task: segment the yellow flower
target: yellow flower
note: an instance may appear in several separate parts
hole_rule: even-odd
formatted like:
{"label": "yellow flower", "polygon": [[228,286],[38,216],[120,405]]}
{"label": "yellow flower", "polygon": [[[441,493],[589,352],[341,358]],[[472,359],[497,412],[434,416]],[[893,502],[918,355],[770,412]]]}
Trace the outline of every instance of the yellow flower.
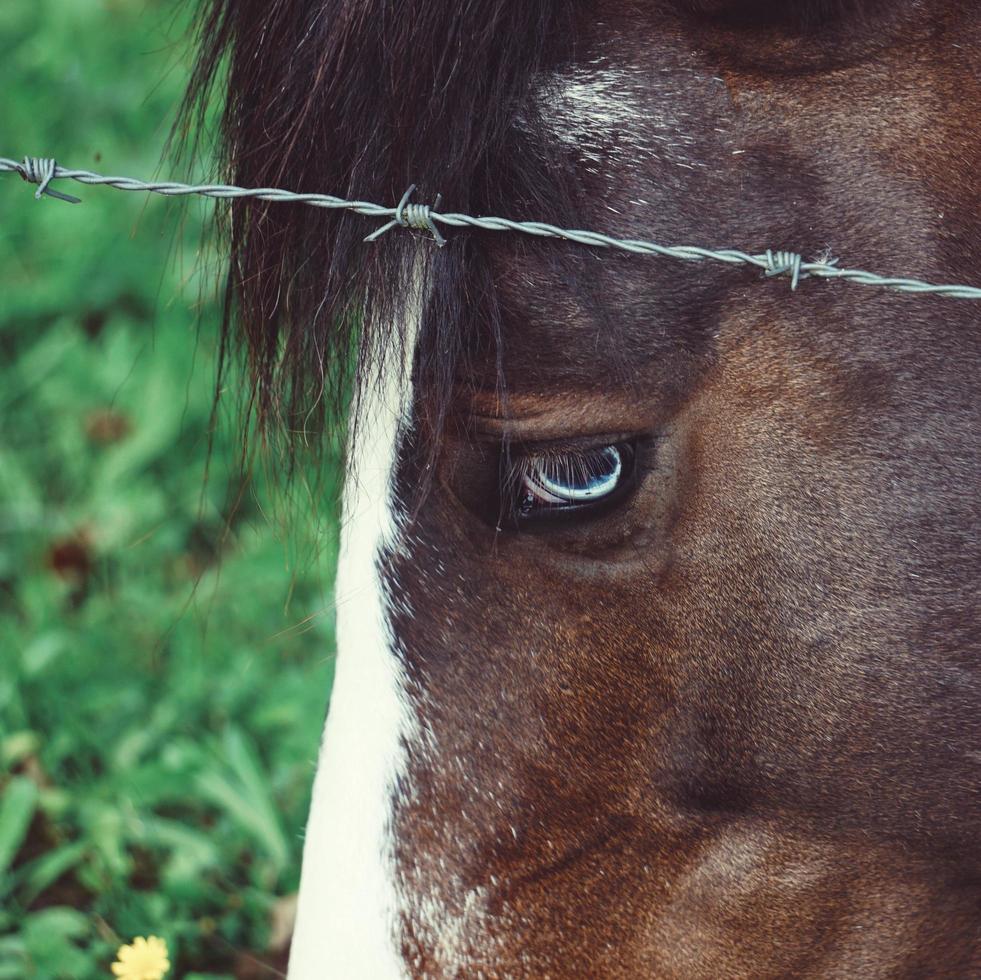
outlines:
{"label": "yellow flower", "polygon": [[112,972],[121,980],[162,980],[170,966],[167,948],[165,940],[155,936],[135,938],[131,944],[121,946],[117,953],[117,961],[111,965]]}

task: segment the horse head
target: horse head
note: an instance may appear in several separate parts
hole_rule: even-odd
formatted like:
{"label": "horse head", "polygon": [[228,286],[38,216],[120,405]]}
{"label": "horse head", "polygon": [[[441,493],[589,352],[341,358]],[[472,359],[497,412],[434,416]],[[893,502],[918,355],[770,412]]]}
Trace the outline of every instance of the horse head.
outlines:
{"label": "horse head", "polygon": [[[979,946],[978,415],[979,317],[977,304],[810,277],[797,286],[744,266],[662,259],[490,231],[450,231],[442,249],[427,234],[396,230],[367,245],[364,218],[247,201],[234,204],[232,286],[263,413],[292,425],[352,396],[341,559],[337,579],[338,663],[307,833],[291,977],[573,977],[966,976],[979,968]],[[899,276],[976,283],[981,262],[981,8],[971,0],[475,0],[463,4],[432,0],[214,0],[204,22],[199,92],[228,56],[228,159],[239,183],[396,201],[411,182],[426,201],[441,191],[446,210],[539,220],[631,238],[754,251],[770,247]]]}

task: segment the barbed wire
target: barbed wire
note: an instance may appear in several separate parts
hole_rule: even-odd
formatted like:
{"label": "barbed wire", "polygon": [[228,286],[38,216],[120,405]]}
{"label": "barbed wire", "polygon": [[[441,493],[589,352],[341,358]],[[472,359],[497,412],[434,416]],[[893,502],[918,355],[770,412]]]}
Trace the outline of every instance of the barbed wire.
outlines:
{"label": "barbed wire", "polygon": [[643,255],[656,255],[686,261],[716,261],[729,264],[746,264],[762,269],[766,276],[789,275],[791,289],[796,289],[800,280],[807,278],[837,279],[909,293],[929,294],[949,298],[981,300],[981,287],[932,283],[912,278],[888,277],[864,270],[841,268],[831,256],[805,261],[799,252],[769,249],[756,255],[735,249],[714,249],[683,245],[668,246],[644,240],[619,238],[593,231],[561,228],[547,223],[437,211],[439,197],[433,207],[409,202],[415,186],[409,188],[395,207],[318,193],[299,193],[277,188],[248,188],[219,184],[188,184],[170,181],[149,182],[127,177],[109,176],[61,167],[51,158],[27,158],[21,162],[0,157],[0,172],[17,172],[24,180],[39,185],[34,197],[50,196],[75,204],[80,200],[49,187],[53,179],[70,179],[83,184],[109,186],[119,190],[175,196],[195,195],[217,199],[251,199],[302,204],[332,210],[345,210],[368,217],[388,219],[386,224],[364,238],[370,243],[396,226],[429,231],[438,247],[447,244],[435,225],[469,227],[490,231],[512,231],[539,237],[560,239],[592,247],[605,247]]}

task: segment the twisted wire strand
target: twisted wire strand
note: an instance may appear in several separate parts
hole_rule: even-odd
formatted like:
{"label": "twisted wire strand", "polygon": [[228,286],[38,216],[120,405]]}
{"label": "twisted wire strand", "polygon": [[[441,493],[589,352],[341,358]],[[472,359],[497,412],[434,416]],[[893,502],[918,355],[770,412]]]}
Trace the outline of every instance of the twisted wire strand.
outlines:
{"label": "twisted wire strand", "polygon": [[103,185],[126,191],[155,193],[167,196],[195,195],[217,199],[252,199],[303,204],[333,210],[344,210],[370,217],[387,219],[387,223],[365,239],[372,242],[395,226],[429,231],[438,245],[446,244],[436,225],[491,231],[511,231],[544,238],[556,238],[588,246],[611,248],[635,254],[662,256],[684,261],[715,261],[730,264],[747,264],[761,269],[766,276],[790,276],[792,290],[805,278],[838,279],[907,293],[926,294],[958,299],[981,300],[981,288],[967,285],[938,284],[910,278],[882,276],[869,271],[837,267],[837,259],[804,260],[799,253],[783,250],[752,254],[736,249],[714,249],[684,245],[668,246],[645,240],[619,238],[593,231],[563,228],[543,222],[519,221],[493,216],[478,217],[453,212],[441,213],[426,205],[412,204],[408,200],[415,186],[409,188],[395,208],[318,193],[299,193],[277,188],[248,188],[219,184],[193,185],[170,181],[149,182],[127,177],[100,175],[92,172],[65,168],[48,159],[27,158],[22,162],[0,157],[0,172],[16,172],[25,180],[40,185],[35,197],[45,194],[77,203],[77,199],[59,193],[48,186],[52,179],[70,179],[86,185]]}

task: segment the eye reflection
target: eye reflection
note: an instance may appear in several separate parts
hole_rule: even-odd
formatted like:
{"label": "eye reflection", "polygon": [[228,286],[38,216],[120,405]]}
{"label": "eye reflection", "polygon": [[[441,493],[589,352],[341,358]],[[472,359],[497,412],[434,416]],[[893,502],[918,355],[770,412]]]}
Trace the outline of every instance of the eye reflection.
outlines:
{"label": "eye reflection", "polygon": [[586,517],[605,509],[623,498],[632,485],[634,450],[632,443],[616,443],[596,447],[539,451],[511,459],[504,483],[506,509],[519,526],[526,525],[538,519],[576,515]]}
{"label": "eye reflection", "polygon": [[521,492],[523,506],[532,507],[539,504],[561,505],[586,501],[604,496],[616,489],[623,467],[620,451],[613,445],[589,452],[550,454],[527,458],[522,465]]}

